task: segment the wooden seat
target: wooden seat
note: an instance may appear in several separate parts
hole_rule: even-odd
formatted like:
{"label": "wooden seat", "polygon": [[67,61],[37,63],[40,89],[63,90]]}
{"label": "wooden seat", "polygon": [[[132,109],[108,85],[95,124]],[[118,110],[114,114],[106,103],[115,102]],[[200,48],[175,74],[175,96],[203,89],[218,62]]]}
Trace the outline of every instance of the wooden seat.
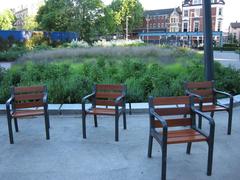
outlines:
{"label": "wooden seat", "polygon": [[[84,97],[82,100],[82,122],[83,134],[83,138],[86,138],[86,118],[87,114],[91,114],[94,115],[94,123],[96,128],[98,126],[97,119],[97,115],[104,115],[115,116],[115,141],[119,141],[119,117],[122,113],[123,115],[123,125],[125,130],[126,128],[126,110],[125,106],[126,98],[126,87],[123,85],[100,84],[94,85],[93,89],[93,93]],[[90,100],[93,106],[89,109],[85,109],[85,104],[87,100]],[[104,108],[99,108],[104,105]]]}
{"label": "wooden seat", "polygon": [[207,138],[197,131],[192,129],[183,129],[185,130],[180,130],[170,131],[168,132],[167,143],[168,144],[174,144],[193,142],[207,141]]}
{"label": "wooden seat", "polygon": [[[164,180],[166,179],[167,152],[167,145],[172,144],[187,143],[187,154],[190,154],[191,148],[192,143],[201,142],[206,142],[208,145],[208,163],[207,174],[211,176],[212,170],[213,148],[214,134],[214,130],[215,126],[214,122],[212,118],[204,114],[200,111],[194,108],[193,103],[193,96],[178,96],[176,97],[156,97],[158,98],[149,97],[150,128],[149,140],[148,151],[148,155],[149,159],[152,155],[153,137],[161,145],[162,153],[162,172],[161,179]],[[204,133],[201,129],[197,128],[195,120],[196,119],[196,115],[200,116],[209,122],[210,129],[208,134]],[[191,100],[192,103],[190,103],[190,98]]]}
{"label": "wooden seat", "polygon": [[24,117],[29,116],[44,115],[44,110],[19,110],[21,111],[16,111],[12,113],[12,117],[15,118]]}
{"label": "wooden seat", "polygon": [[[233,96],[228,93],[221,91],[215,89],[214,81],[204,81],[202,82],[186,82],[185,85],[185,91],[186,95],[191,95],[195,97],[195,103],[200,103],[199,109],[203,112],[210,112],[212,117],[214,116],[214,112],[219,111],[227,111],[228,113],[228,129],[227,133],[230,135],[231,134],[232,122],[233,102]],[[228,105],[223,105],[218,102],[217,99],[219,95],[229,98],[229,102]],[[202,126],[202,122],[200,117],[199,119],[199,123],[198,125],[200,129]]]}
{"label": "wooden seat", "polygon": [[50,139],[49,130],[50,126],[49,121],[47,95],[47,90],[46,86],[32,86],[28,87],[12,87],[11,90],[11,96],[6,103],[7,116],[8,124],[9,135],[10,143],[12,144],[14,143],[13,138],[12,123],[12,119],[14,119],[15,131],[18,132],[18,118],[26,117],[29,116],[33,116],[44,115],[45,121],[45,123],[46,139]]}
{"label": "wooden seat", "polygon": [[103,108],[92,108],[94,109],[87,110],[88,115],[89,114],[102,115],[111,115],[109,116],[115,115],[115,109]]}

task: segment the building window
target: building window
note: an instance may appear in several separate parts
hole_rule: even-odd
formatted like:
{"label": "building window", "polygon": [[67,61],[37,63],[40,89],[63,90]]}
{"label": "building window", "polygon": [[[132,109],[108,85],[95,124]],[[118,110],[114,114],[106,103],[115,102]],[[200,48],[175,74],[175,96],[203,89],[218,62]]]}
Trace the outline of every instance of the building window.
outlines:
{"label": "building window", "polygon": [[176,19],[175,18],[171,18],[171,23],[175,23],[176,21]]}
{"label": "building window", "polygon": [[188,30],[188,23],[185,22],[183,26],[183,32],[187,32]]}
{"label": "building window", "polygon": [[218,13],[221,17],[222,13],[222,8],[219,8],[219,13]]}
{"label": "building window", "polygon": [[160,28],[160,23],[158,23],[158,28]]}
{"label": "building window", "polygon": [[218,21],[218,24],[217,31],[221,31],[221,21]]}
{"label": "building window", "polygon": [[211,0],[211,3],[215,3],[215,0]]}
{"label": "building window", "polygon": [[199,17],[200,15],[200,9],[195,9],[195,17]]}
{"label": "building window", "polygon": [[184,17],[188,17],[188,10],[184,10]]}
{"label": "building window", "polygon": [[156,23],[153,23],[153,28],[156,28]]}
{"label": "building window", "polygon": [[200,4],[202,4],[202,0],[193,0],[193,4],[195,5]]}
{"label": "building window", "polygon": [[199,30],[199,22],[194,22],[194,32],[198,32]]}

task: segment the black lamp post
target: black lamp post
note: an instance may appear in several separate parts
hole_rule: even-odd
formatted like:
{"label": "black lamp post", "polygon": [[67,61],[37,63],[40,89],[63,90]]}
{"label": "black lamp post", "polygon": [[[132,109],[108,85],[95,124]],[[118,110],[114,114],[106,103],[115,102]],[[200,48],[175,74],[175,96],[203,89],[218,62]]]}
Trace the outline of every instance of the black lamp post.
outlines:
{"label": "black lamp post", "polygon": [[208,80],[213,80],[214,78],[214,70],[213,55],[212,38],[212,24],[211,7],[211,0],[203,0],[203,10],[204,18],[203,16],[204,22],[204,59],[205,75],[205,79]]}

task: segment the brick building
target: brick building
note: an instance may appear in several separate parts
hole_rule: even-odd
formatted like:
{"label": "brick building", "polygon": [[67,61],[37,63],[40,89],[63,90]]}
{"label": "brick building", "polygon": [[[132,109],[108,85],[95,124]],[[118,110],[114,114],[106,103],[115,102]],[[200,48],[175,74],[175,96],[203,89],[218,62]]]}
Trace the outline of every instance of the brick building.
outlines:
{"label": "brick building", "polygon": [[[182,32],[203,32],[203,24],[204,26],[203,17],[203,10],[202,6],[203,0],[184,0],[182,6]],[[212,25],[212,31],[222,31],[223,13],[223,9],[225,4],[224,0],[211,0]],[[203,37],[191,37],[193,38],[193,42],[198,44],[202,43]],[[217,44],[219,41],[219,36],[212,37],[215,41]]]}
{"label": "brick building", "polygon": [[230,23],[228,34],[229,34],[229,38],[231,36],[230,40],[231,42],[229,43],[234,43],[234,41],[238,40],[236,41],[240,42],[240,22],[233,22],[235,23]]}
{"label": "brick building", "polygon": [[23,29],[24,23],[25,18],[29,16],[34,16],[36,15],[39,8],[41,6],[44,4],[44,0],[36,0],[32,1],[27,4],[23,4],[18,7],[14,8],[13,10],[16,17],[16,21],[14,25],[16,29],[21,30]]}
{"label": "brick building", "polygon": [[[164,9],[152,10],[148,10],[144,12],[144,18],[143,27],[139,29],[138,28],[138,32],[146,33],[163,32],[181,32],[181,26],[182,18],[181,20],[182,14],[181,10],[178,6],[177,8]],[[150,42],[159,42],[159,38],[157,35],[156,37],[152,36],[153,37],[145,37],[143,40]]]}
{"label": "brick building", "polygon": [[162,32],[180,32],[181,30],[181,11],[179,7],[177,8],[164,9],[152,10],[148,10],[144,12],[144,21],[142,29],[145,32],[161,31]]}

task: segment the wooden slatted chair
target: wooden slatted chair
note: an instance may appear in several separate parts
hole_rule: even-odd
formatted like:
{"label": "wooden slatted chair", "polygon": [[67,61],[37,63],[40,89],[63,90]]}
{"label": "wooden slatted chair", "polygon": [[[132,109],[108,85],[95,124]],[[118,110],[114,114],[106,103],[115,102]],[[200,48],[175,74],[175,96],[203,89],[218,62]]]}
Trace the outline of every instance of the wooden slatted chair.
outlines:
{"label": "wooden slatted chair", "polygon": [[48,104],[47,100],[48,98],[47,91],[47,87],[45,86],[33,86],[29,87],[12,87],[11,90],[11,96],[6,103],[7,116],[8,124],[9,135],[10,143],[13,144],[14,142],[13,138],[12,123],[12,119],[14,119],[15,131],[17,132],[19,131],[18,126],[18,118],[22,118],[24,117],[31,116],[44,115],[45,119],[45,123],[46,139],[50,139],[49,132],[50,125],[49,122],[48,108]]}
{"label": "wooden slatted chair", "polygon": [[[123,125],[125,130],[127,128],[126,121],[126,109],[125,105],[126,99],[125,100],[126,92],[126,86],[122,85],[99,84],[93,86],[93,93],[84,97],[82,100],[82,122],[83,138],[86,138],[86,118],[87,114],[91,114],[94,115],[94,123],[96,128],[98,126],[97,119],[97,115],[104,115],[115,116],[115,141],[119,141],[119,117],[122,113],[123,115]],[[85,105],[87,100],[90,100],[93,106],[89,109],[85,109]]]}
{"label": "wooden slatted chair", "polygon": [[[214,116],[214,112],[219,111],[227,111],[228,113],[228,129],[227,134],[230,135],[231,133],[232,123],[233,103],[233,96],[228,93],[222,91],[216,90],[214,85],[214,81],[207,81],[203,82],[186,82],[185,85],[185,91],[186,95],[191,95],[196,97],[194,102],[200,102],[200,108],[199,106],[200,111],[205,112],[210,112],[212,117]],[[217,101],[217,97],[218,95],[222,95],[229,98],[229,105],[225,105],[221,104]],[[203,127],[202,126],[202,121],[200,117],[199,119],[199,128]]]}
{"label": "wooden slatted chair", "polygon": [[[195,109],[191,104],[188,96],[180,96],[176,97],[158,97],[154,98],[149,96],[150,129],[149,141],[148,150],[148,157],[151,158],[152,154],[152,150],[153,138],[161,145],[162,153],[162,170],[161,179],[164,180],[166,179],[167,152],[167,145],[172,144],[187,143],[187,154],[190,154],[192,142],[207,142],[208,146],[208,156],[207,175],[211,176],[212,170],[213,151],[214,139],[214,134],[215,126],[214,122],[212,118]],[[209,133],[204,132],[196,127],[195,118],[197,114],[202,117],[210,123]],[[182,117],[185,113],[186,117]]]}

